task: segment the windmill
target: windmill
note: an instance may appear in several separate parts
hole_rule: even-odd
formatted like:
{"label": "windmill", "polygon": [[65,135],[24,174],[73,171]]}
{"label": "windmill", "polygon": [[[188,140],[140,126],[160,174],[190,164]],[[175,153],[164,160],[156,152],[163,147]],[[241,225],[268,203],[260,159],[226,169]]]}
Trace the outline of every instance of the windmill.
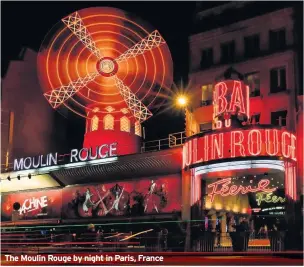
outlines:
{"label": "windmill", "polygon": [[44,96],[53,109],[60,111],[67,110],[86,119],[86,128],[83,147],[92,147],[107,143],[118,142],[118,154],[135,153],[139,151],[142,132],[141,124],[152,116],[152,110],[160,99],[164,99],[172,83],[172,61],[170,52],[164,39],[159,32],[133,16],[121,10],[111,8],[95,7],[77,11],[69,15],[56,24],[47,35],[42,44],[38,56],[38,68],[39,78]]}

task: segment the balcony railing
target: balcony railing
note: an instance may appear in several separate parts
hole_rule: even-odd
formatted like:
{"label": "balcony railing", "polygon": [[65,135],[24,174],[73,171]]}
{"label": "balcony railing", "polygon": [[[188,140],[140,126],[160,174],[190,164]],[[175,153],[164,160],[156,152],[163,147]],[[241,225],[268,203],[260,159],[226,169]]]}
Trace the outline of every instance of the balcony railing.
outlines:
{"label": "balcony railing", "polygon": [[164,139],[160,139],[146,142],[144,142],[141,148],[141,151],[142,153],[147,152],[157,151],[174,147],[181,146],[184,142],[186,138],[186,136],[185,132],[179,132],[177,133],[169,134],[169,137]]}

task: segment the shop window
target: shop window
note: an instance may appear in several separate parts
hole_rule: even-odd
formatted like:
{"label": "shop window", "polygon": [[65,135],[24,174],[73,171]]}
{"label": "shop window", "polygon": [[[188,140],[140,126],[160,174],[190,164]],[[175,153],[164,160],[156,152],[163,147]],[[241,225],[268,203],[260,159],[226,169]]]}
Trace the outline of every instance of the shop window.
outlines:
{"label": "shop window", "polygon": [[279,50],[285,48],[286,44],[286,33],[285,29],[280,29],[278,30],[273,30],[269,31],[269,46],[270,50],[274,51]]}
{"label": "shop window", "polygon": [[253,72],[255,73],[250,73],[245,75],[248,86],[249,84],[250,95],[251,97],[260,96],[260,81],[259,72]]}
{"label": "shop window", "polygon": [[139,122],[137,120],[135,123],[135,134],[139,136],[141,136],[141,126]]}
{"label": "shop window", "polygon": [[253,114],[250,118],[250,123],[253,124],[259,124],[260,122],[260,114]]}
{"label": "shop window", "polygon": [[204,132],[212,129],[212,122],[208,123],[206,123],[200,124],[200,132]]}
{"label": "shop window", "polygon": [[285,91],[287,86],[286,83],[286,69],[285,67],[281,67],[279,68],[275,68],[270,70],[270,92],[273,93],[282,92],[280,91]]}
{"label": "shop window", "polygon": [[260,38],[258,34],[254,35],[252,35],[250,36],[244,37],[244,51],[245,57],[253,57],[258,55],[260,50]]}
{"label": "shop window", "polygon": [[210,67],[213,63],[213,48],[208,48],[203,50],[202,49],[201,63],[200,61],[201,68],[205,68]]}
{"label": "shop window", "polygon": [[120,121],[120,129],[121,131],[130,132],[130,120],[126,117],[125,116],[121,118]]}
{"label": "shop window", "polygon": [[235,57],[235,42],[233,41],[229,42],[226,43],[222,44],[221,45],[221,63],[229,63],[234,61]]}
{"label": "shop window", "polygon": [[208,105],[212,104],[213,94],[213,85],[211,84],[206,84],[208,85],[203,85],[202,88],[202,106]]}
{"label": "shop window", "polygon": [[287,110],[283,110],[283,111],[272,112],[271,115],[271,124],[277,126],[286,126],[287,114]]}
{"label": "shop window", "polygon": [[95,114],[92,118],[91,127],[91,131],[94,131],[98,130],[99,119]]}
{"label": "shop window", "polygon": [[113,130],[114,128],[114,117],[112,115],[108,114],[104,117],[103,121],[104,125],[104,129],[107,130]]}

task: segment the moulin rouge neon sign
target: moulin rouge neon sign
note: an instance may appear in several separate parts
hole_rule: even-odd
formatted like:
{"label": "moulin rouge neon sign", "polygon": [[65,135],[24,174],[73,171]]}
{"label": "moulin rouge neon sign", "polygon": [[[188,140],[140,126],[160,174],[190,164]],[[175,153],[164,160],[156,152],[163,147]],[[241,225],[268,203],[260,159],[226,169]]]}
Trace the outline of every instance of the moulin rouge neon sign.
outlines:
{"label": "moulin rouge neon sign", "polygon": [[234,196],[238,194],[256,193],[257,192],[271,193],[275,191],[277,188],[266,188],[269,186],[270,182],[268,179],[264,179],[260,180],[256,188],[251,185],[244,186],[240,185],[232,185],[230,184],[232,183],[231,178],[222,179],[213,183],[209,185],[208,184],[208,188],[212,188],[212,192],[207,196],[210,196],[210,202],[212,203],[216,195],[221,195],[222,197],[229,196]]}
{"label": "moulin rouge neon sign", "polygon": [[186,142],[183,148],[183,165],[186,167],[196,163],[205,162],[212,160],[224,159],[240,157],[257,156],[281,156],[296,161],[296,136],[286,131],[277,129],[248,129],[246,130],[239,130],[224,132],[215,132],[212,134],[206,134],[203,136],[194,138]]}
{"label": "moulin rouge neon sign", "polygon": [[245,85],[242,81],[232,80],[228,80],[226,81],[217,83],[214,87],[213,97],[214,101],[214,112],[213,114],[214,118],[219,116],[224,113],[234,113],[237,111],[242,114],[249,116],[249,87]]}
{"label": "moulin rouge neon sign", "polygon": [[[221,128],[224,122],[225,127],[231,127],[231,122],[230,115],[235,114],[241,115],[247,118],[250,116],[249,109],[249,88],[244,82],[236,80],[228,80],[217,83],[214,87],[213,94],[213,119],[215,128]],[[224,115],[224,117],[221,118],[221,115]]]}

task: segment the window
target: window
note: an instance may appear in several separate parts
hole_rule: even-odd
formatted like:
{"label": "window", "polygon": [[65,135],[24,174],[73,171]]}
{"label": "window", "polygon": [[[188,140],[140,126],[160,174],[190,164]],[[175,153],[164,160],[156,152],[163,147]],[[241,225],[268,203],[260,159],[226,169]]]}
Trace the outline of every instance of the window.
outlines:
{"label": "window", "polygon": [[269,32],[269,46],[270,50],[278,50],[282,49],[286,46],[286,42],[285,29],[278,29],[280,30],[270,31]]}
{"label": "window", "polygon": [[112,115],[108,114],[104,117],[103,121],[104,125],[104,129],[107,130],[113,130],[114,128],[114,117]]}
{"label": "window", "polygon": [[287,110],[283,110],[283,111],[272,112],[271,115],[271,124],[277,126],[286,126]]}
{"label": "window", "polygon": [[208,105],[212,104],[213,94],[213,85],[211,84],[206,84],[208,85],[203,85],[202,88],[202,106],[204,105]]}
{"label": "window", "polygon": [[286,71],[285,67],[280,67],[282,68],[275,68],[270,70],[270,92],[273,93],[274,93],[286,90]]}
{"label": "window", "polygon": [[200,124],[200,132],[204,132],[205,131],[213,129],[212,128],[212,122],[208,123],[206,123]]}
{"label": "window", "polygon": [[253,72],[255,73],[250,73],[245,75],[248,86],[249,84],[250,95],[251,97],[260,96],[260,83],[259,72]]}
{"label": "window", "polygon": [[221,44],[221,61],[222,63],[226,63],[233,62],[235,57],[235,42],[233,41],[227,43]]}
{"label": "window", "polygon": [[92,118],[91,127],[91,131],[94,131],[98,130],[99,119],[95,114]]}
{"label": "window", "polygon": [[260,120],[260,114],[253,114],[250,118],[250,123],[253,124],[259,124]]}
{"label": "window", "polygon": [[211,48],[207,48],[202,51],[201,62],[200,61],[201,68],[205,68],[211,66],[213,63],[213,49]]}
{"label": "window", "polygon": [[141,136],[141,126],[139,122],[137,120],[135,123],[135,134],[139,136]]}
{"label": "window", "polygon": [[130,122],[128,118],[124,116],[124,118],[123,116],[120,120],[120,129],[121,131],[130,132]]}
{"label": "window", "polygon": [[257,56],[260,50],[260,39],[259,35],[253,35],[244,38],[244,49],[245,57],[252,57]]}

